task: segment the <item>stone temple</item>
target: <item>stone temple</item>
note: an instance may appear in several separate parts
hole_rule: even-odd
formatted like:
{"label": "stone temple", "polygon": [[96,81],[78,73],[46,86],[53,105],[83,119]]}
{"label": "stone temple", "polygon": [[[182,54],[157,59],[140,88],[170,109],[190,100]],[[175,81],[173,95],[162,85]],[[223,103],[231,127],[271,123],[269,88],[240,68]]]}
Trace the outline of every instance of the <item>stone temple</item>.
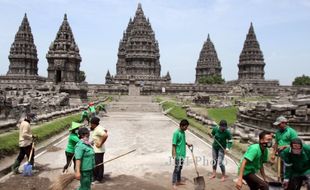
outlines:
{"label": "stone temple", "polygon": [[265,73],[264,69],[265,65],[263,54],[260,48],[259,42],[257,41],[256,34],[255,35],[253,24],[251,23],[242,51],[239,57],[239,61],[238,68],[239,68],[238,75],[238,80],[236,81],[232,81],[232,83],[251,84],[257,85],[258,84],[272,86],[278,86],[280,82],[276,81],[269,80],[267,81],[264,77]]}
{"label": "stone temple", "polygon": [[106,77],[106,84],[124,84],[128,85],[131,81],[131,83],[147,85],[152,84],[165,84],[170,83],[171,79],[169,73],[163,77],[160,76],[161,72],[161,67],[159,59],[160,57],[158,42],[155,38],[154,32],[148,19],[145,16],[141,4],[139,4],[135,14],[134,18],[129,21],[127,28],[123,35],[123,38],[120,40],[118,52],[118,58],[116,66],[116,74],[113,78],[108,70]]}
{"label": "stone temple", "polygon": [[64,19],[56,35],[56,39],[50,44],[49,50],[46,56],[48,63],[48,76],[46,84],[51,85],[58,85],[60,92],[66,92],[70,94],[70,98],[81,99],[87,100],[87,85],[81,83],[80,78],[80,64],[82,59],[79,53],[79,49],[75,41],[71,28],[67,19],[67,15],[65,13]]}
{"label": "stone temple", "polygon": [[264,68],[265,66],[263,54],[261,50],[254,31],[253,25],[252,22],[244,44],[243,49],[240,55],[239,60],[238,69],[239,67],[238,78],[240,80],[264,80],[264,73],[265,75]]}
{"label": "stone temple", "polygon": [[51,44],[48,52],[46,56],[48,63],[48,78],[44,77],[38,76],[38,64],[37,51],[29,22],[26,13],[16,34],[15,39],[10,48],[9,60],[10,64],[7,74],[4,76],[0,76],[0,88],[27,89],[33,89],[41,91],[53,91],[57,93],[67,92],[70,96],[70,103],[75,104],[87,99],[87,94],[88,88],[87,83],[80,80],[80,69],[81,57],[79,53],[79,49],[74,39],[74,37],[66,15],[60,27],[55,39]]}
{"label": "stone temple", "polygon": [[73,83],[79,82],[80,63],[82,59],[79,53],[79,49],[76,43],[70,26],[67,19],[67,15],[65,15],[62,23],[57,33],[56,38],[51,44],[48,52],[46,56],[48,63],[48,77],[47,81],[52,82],[56,84],[70,82],[75,82]]}
{"label": "stone temple", "polygon": [[38,76],[38,62],[37,51],[36,47],[34,43],[34,39],[32,34],[30,25],[26,14],[25,14],[21,24],[15,36],[14,41],[11,46],[10,51],[8,58],[10,63],[8,71],[6,76],[0,76],[0,83],[9,85],[10,84],[18,84],[26,86],[36,83],[36,84],[40,83],[40,84],[44,83],[46,78]]}
{"label": "stone temple", "polygon": [[220,60],[218,58],[217,53],[215,49],[214,45],[210,39],[210,35],[208,35],[207,39],[208,40],[204,42],[202,50],[201,50],[197,64],[196,71],[196,78],[195,83],[198,83],[200,78],[204,77],[213,76],[221,76],[221,71],[222,69]]}

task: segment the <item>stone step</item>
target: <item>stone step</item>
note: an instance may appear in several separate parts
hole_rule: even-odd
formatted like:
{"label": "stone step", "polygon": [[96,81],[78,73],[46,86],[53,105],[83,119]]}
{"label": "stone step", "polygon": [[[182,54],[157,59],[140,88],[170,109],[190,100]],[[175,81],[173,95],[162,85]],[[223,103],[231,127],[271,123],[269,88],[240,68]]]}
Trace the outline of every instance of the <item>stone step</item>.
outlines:
{"label": "stone step", "polygon": [[161,111],[161,107],[158,104],[154,103],[143,103],[139,102],[135,103],[121,102],[117,103],[112,103],[107,106],[107,111],[110,112],[159,112]]}

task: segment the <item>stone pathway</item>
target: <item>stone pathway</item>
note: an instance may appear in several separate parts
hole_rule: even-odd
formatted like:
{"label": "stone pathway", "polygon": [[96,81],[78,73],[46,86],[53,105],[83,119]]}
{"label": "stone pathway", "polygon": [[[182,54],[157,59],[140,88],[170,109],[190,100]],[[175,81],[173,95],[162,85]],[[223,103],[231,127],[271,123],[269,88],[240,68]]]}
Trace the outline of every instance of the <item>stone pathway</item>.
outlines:
{"label": "stone pathway", "polygon": [[[172,134],[178,127],[176,123],[161,113],[159,107],[156,103],[152,103],[150,97],[121,97],[119,101],[108,106],[108,117],[101,117],[101,123],[108,131],[109,137],[106,143],[106,149],[105,160],[107,160],[131,150],[136,149],[136,151],[126,156],[109,163],[105,165],[105,172],[106,182],[102,184],[93,186],[92,189],[135,190],[140,190],[144,189],[151,190],[171,189],[171,177],[174,167],[170,157],[171,153],[171,148]],[[52,149],[43,154],[35,160],[40,167],[40,171],[33,177],[24,178],[19,176],[14,176],[7,178],[0,183],[0,190],[10,187],[16,190],[23,189],[29,189],[33,190],[40,189],[46,189],[55,178],[61,174],[61,169],[65,162],[65,157],[64,150],[68,139],[64,139]],[[236,174],[236,165],[229,158],[225,162],[227,172],[230,176],[225,183],[221,183],[220,178],[208,180],[211,170],[212,155],[210,146],[189,132],[187,132],[187,141],[194,144],[194,153],[198,160],[198,170],[205,178],[207,189],[220,189],[225,190],[233,189],[234,184],[232,180]],[[185,164],[182,175],[187,180],[187,184],[179,188],[181,190],[194,190],[193,179],[196,175],[189,149],[187,153],[188,158]],[[75,181],[66,189],[73,190],[79,186],[79,181]],[[41,183],[41,187],[37,188],[34,183]],[[126,109],[118,110],[122,106],[126,107]],[[14,187],[8,185],[16,184]],[[21,184],[26,183],[28,186]]]}

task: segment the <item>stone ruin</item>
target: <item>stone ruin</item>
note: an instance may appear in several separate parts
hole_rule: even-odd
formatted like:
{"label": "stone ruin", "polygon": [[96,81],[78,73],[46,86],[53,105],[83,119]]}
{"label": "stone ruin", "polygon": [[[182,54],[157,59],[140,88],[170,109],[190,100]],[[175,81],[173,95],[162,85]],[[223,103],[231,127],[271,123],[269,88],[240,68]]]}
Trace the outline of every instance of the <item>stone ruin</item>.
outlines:
{"label": "stone ruin", "polygon": [[69,94],[64,92],[60,93],[56,91],[39,91],[35,89],[28,90],[10,87],[4,89],[0,89],[0,133],[11,129],[15,127],[20,121],[20,119],[23,119],[26,113],[33,113],[37,114],[37,122],[46,121],[52,118],[76,111],[79,111],[86,108],[82,106],[69,106]]}
{"label": "stone ruin", "polygon": [[204,94],[198,93],[194,96],[193,102],[196,104],[200,104],[205,105],[210,104],[210,96],[208,94]]}
{"label": "stone ruin", "polygon": [[256,96],[258,95],[257,90],[252,86],[254,85],[248,84],[240,84],[233,86],[231,90],[227,93],[227,95],[234,96],[248,97],[249,96]]}
{"label": "stone ruin", "polygon": [[270,101],[258,102],[254,105],[245,105],[239,107],[239,112],[237,116],[237,121],[234,127],[236,134],[240,136],[242,140],[246,141],[248,140],[257,141],[259,132],[263,130],[274,132],[276,131],[276,127],[272,125],[278,116],[282,115],[286,117],[289,121],[289,125],[295,129],[298,133],[300,137],[306,141],[310,142],[310,96],[301,96],[291,97],[283,97]]}

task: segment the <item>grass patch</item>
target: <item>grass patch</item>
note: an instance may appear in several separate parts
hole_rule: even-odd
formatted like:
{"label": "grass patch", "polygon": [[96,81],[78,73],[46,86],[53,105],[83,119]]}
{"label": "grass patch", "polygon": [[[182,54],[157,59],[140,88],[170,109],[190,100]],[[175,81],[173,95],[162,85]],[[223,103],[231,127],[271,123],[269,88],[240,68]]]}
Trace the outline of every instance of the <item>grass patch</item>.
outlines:
{"label": "grass patch", "polygon": [[221,121],[219,120],[225,119],[227,121],[228,125],[231,125],[235,123],[237,119],[237,108],[235,107],[230,107],[226,108],[213,108],[207,109],[208,115],[210,118],[218,123]]}
{"label": "grass patch", "polygon": [[[199,130],[203,132],[204,133],[209,133],[209,128],[208,128],[204,126],[199,122],[197,121],[193,118],[187,116],[186,111],[183,107],[182,109],[182,104],[172,101],[167,101],[162,104],[163,109],[166,110],[170,108],[174,108],[167,114],[169,115],[180,121],[180,120],[185,119],[187,119],[192,127],[194,127]],[[160,98],[156,98],[157,101],[161,102],[163,100]]]}
{"label": "grass patch", "polygon": [[[47,139],[52,136],[65,130],[68,129],[68,125],[70,125],[72,121],[78,121],[80,117],[80,114],[76,114],[72,115],[57,119],[47,123],[42,124],[32,130],[32,134],[38,135],[38,141],[42,141]],[[18,140],[19,142],[19,132],[15,131],[15,132],[5,135],[1,136],[0,139],[0,158],[4,156],[10,155],[18,151],[19,149]]]}

